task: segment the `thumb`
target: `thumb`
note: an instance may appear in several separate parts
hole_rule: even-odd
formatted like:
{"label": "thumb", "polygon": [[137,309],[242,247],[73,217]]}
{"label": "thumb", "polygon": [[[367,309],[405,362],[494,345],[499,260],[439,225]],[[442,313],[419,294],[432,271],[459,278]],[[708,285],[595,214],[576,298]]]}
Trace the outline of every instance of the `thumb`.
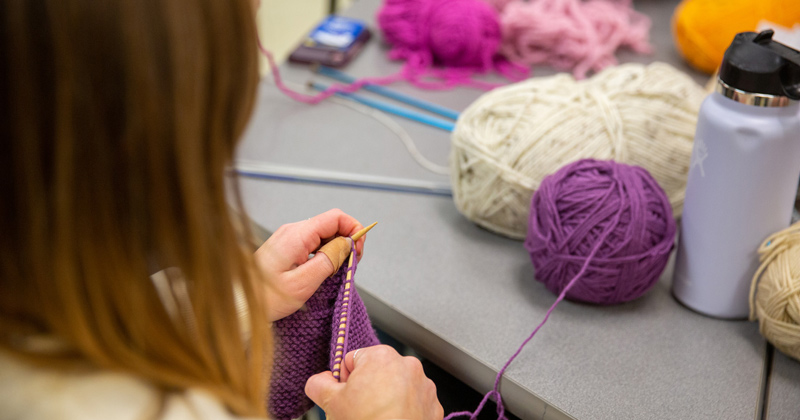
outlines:
{"label": "thumb", "polygon": [[324,253],[332,264],[332,274],[336,272],[345,262],[351,253],[352,241],[349,237],[337,237],[324,245],[319,249],[317,253]]}
{"label": "thumb", "polygon": [[345,384],[339,382],[333,375],[331,371],[325,371],[312,376],[306,381],[305,391],[306,395],[325,412],[329,403],[343,388]]}

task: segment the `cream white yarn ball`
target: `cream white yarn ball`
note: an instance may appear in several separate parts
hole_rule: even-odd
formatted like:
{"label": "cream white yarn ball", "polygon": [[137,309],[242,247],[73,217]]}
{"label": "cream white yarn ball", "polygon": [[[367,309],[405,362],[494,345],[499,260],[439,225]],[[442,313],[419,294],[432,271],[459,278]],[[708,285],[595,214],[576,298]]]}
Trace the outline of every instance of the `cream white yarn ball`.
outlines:
{"label": "cream white yarn ball", "polygon": [[459,211],[472,221],[492,231],[522,240],[526,235],[531,197],[543,178],[566,164],[585,158],[610,160],[646,168],[666,192],[677,218],[682,209],[698,111],[706,92],[687,75],[664,63],[645,65],[632,63],[608,68],[589,79],[578,81],[564,73],[550,77],[534,78],[487,92],[461,113],[452,136],[450,163],[454,201]]}
{"label": "cream white yarn ball", "polygon": [[765,239],[758,251],[761,265],[752,279],[750,298],[750,320],[758,319],[760,331],[765,338],[783,353],[800,361],[800,221],[776,233]]}

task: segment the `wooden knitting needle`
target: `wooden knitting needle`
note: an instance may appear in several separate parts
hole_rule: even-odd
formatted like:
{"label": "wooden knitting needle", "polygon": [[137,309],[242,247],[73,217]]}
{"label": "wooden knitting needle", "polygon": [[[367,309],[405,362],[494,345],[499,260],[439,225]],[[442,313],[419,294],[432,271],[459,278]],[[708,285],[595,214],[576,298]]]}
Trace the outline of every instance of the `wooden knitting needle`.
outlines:
{"label": "wooden knitting needle", "polygon": [[[346,278],[344,282],[344,293],[342,299],[342,304],[341,313],[333,315],[337,318],[340,318],[335,350],[334,357],[334,364],[332,368],[333,376],[337,379],[341,380],[341,369],[346,350],[345,343],[347,339],[347,333],[348,319],[350,311],[349,304],[353,278],[353,268],[354,260],[356,256],[350,252],[346,274]],[[351,239],[357,240],[377,223],[375,223],[351,236]]]}
{"label": "wooden knitting needle", "polygon": [[353,241],[357,241],[377,224],[377,222],[375,222],[370,225],[362,229],[350,237]]}
{"label": "wooden knitting needle", "polygon": [[351,251],[351,241],[357,241],[372,228],[377,224],[377,221],[359,231],[350,237],[340,236],[330,241],[321,247],[317,252],[321,252],[328,256],[334,267],[332,274],[336,273],[349,255]]}

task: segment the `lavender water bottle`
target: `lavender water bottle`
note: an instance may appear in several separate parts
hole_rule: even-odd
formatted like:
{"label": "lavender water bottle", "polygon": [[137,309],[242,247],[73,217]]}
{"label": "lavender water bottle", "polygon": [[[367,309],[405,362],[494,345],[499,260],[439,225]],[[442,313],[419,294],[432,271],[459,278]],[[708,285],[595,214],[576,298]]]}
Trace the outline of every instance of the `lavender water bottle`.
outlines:
{"label": "lavender water bottle", "polygon": [[678,300],[693,310],[716,317],[727,318],[746,318],[749,313],[748,295],[752,278],[758,266],[757,248],[767,236],[789,225],[800,176],[800,73],[800,52],[772,40],[773,31],[769,30],[759,33],[738,33],[726,52],[720,69],[716,90],[701,105],[689,173],[673,282],[673,293]]}

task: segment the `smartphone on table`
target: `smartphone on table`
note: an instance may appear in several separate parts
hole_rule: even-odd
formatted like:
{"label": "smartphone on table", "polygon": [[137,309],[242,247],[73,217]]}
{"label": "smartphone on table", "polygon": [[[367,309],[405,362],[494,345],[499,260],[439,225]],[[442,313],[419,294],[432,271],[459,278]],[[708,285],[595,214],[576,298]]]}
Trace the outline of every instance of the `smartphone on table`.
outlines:
{"label": "smartphone on table", "polygon": [[331,67],[341,67],[347,64],[363,47],[370,38],[371,34],[365,22],[355,19],[333,15],[326,18],[311,31],[297,48],[289,55],[289,61],[303,63],[316,63]]}

